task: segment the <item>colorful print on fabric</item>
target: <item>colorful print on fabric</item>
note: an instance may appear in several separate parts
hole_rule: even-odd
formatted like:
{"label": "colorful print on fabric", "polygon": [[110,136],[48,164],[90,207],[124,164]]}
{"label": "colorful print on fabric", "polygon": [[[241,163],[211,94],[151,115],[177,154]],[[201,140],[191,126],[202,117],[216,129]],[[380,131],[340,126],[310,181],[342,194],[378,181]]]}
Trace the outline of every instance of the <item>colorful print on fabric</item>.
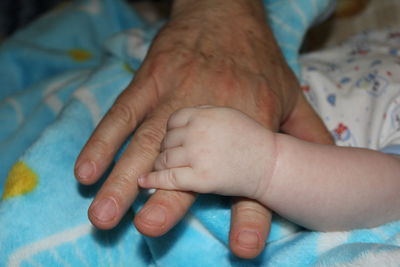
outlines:
{"label": "colorful print on fabric", "polygon": [[91,59],[94,56],[89,51],[82,49],[72,49],[68,51],[69,56],[75,61],[80,62],[86,61]]}
{"label": "colorful print on fabric", "polygon": [[134,74],[136,72],[134,68],[132,68],[129,64],[125,63],[123,65],[123,69],[127,71],[132,74]]}
{"label": "colorful print on fabric", "polygon": [[335,138],[335,140],[346,141],[350,139],[351,135],[351,133],[348,127],[342,123],[339,123],[337,127],[334,129],[332,133]]}
{"label": "colorful print on fabric", "polygon": [[362,78],[358,81],[356,83],[356,87],[366,90],[367,92],[373,96],[377,97],[381,95],[386,89],[389,83],[389,82],[384,76],[380,75],[377,71],[373,71],[366,76]]}
{"label": "colorful print on fabric", "polygon": [[13,197],[20,196],[32,192],[36,187],[38,183],[38,176],[28,165],[21,161],[19,161],[12,167],[10,171],[5,184],[4,191],[2,197],[3,200]]}

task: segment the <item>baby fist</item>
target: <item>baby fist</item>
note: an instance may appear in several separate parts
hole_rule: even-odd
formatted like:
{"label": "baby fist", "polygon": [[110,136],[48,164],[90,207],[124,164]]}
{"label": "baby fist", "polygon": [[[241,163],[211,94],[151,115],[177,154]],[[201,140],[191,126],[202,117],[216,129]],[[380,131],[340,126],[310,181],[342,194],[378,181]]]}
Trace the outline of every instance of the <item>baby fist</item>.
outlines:
{"label": "baby fist", "polygon": [[228,108],[205,106],[195,108],[185,108],[174,113],[169,119],[167,133],[161,146],[161,152],[155,163],[155,171],[140,178],[138,182],[141,187],[188,191],[193,191],[201,193],[213,193],[225,195],[250,197],[256,199],[266,190],[268,174],[272,169],[275,155],[274,134],[240,111]]}

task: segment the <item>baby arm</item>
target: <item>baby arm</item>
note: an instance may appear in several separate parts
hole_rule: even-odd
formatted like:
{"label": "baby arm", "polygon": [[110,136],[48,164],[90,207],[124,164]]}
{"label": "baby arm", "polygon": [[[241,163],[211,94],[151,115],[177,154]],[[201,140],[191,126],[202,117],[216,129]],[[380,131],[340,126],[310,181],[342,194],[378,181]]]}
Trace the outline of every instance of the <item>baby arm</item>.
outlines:
{"label": "baby arm", "polygon": [[375,227],[381,224],[400,219],[400,159],[377,151],[367,149],[347,147],[340,147],[329,145],[320,145],[300,140],[287,135],[278,134],[276,145],[278,153],[275,169],[268,188],[261,201],[283,216],[297,223],[313,230],[328,231]]}
{"label": "baby arm", "polygon": [[400,161],[396,158],[378,152],[365,149],[337,147],[306,142],[287,135],[273,133],[239,111],[226,108],[203,107],[183,109],[174,114],[168,122],[168,132],[162,144],[160,156],[156,160],[155,171],[139,180],[139,185],[145,188],[159,188],[248,197],[257,200],[290,220],[311,229],[324,231],[371,227],[400,218]]}

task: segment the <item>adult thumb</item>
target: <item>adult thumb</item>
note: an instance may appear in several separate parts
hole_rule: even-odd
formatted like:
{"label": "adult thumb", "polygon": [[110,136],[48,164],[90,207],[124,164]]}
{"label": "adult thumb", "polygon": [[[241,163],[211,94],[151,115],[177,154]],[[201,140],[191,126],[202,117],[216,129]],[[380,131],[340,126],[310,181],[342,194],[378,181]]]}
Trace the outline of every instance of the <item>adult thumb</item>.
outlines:
{"label": "adult thumb", "polygon": [[303,94],[300,94],[298,98],[294,108],[285,121],[281,125],[280,129],[285,133],[291,135],[300,139],[312,142],[324,144],[334,144],[333,139],[331,135],[325,126],[321,119],[305,98]]}

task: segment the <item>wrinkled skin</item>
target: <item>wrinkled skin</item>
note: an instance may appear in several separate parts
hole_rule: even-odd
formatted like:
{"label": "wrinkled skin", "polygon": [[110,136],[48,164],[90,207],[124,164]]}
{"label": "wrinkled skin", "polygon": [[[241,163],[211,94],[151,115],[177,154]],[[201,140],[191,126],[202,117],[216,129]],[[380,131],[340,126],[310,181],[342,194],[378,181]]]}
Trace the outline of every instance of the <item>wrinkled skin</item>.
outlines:
{"label": "wrinkled skin", "polygon": [[[112,107],[102,120],[86,144],[76,162],[76,177],[83,184],[94,184],[107,168],[126,137],[136,128],[135,137],[127,148],[98,193],[89,210],[89,218],[94,225],[102,229],[108,229],[114,227],[130,207],[138,194],[137,177],[152,170],[156,158],[160,151],[160,145],[165,133],[167,120],[174,111],[181,108],[206,104],[232,107],[242,111],[266,127],[274,131],[281,130],[300,138],[322,143],[332,143],[330,136],[317,116],[302,96],[298,82],[284,60],[265,21],[261,1],[251,0],[232,0],[228,6],[223,0],[175,0],[171,19],[162,29],[154,41],[142,65],[130,85],[118,97]],[[247,199],[236,199],[232,207],[232,216],[230,236],[230,246],[233,253],[242,258],[252,258],[261,253],[268,235],[271,217],[271,212],[255,201]],[[142,209],[135,217],[134,223],[140,232],[149,236],[159,236],[171,229],[186,212],[195,199],[194,193],[158,190],[148,201]]]}

